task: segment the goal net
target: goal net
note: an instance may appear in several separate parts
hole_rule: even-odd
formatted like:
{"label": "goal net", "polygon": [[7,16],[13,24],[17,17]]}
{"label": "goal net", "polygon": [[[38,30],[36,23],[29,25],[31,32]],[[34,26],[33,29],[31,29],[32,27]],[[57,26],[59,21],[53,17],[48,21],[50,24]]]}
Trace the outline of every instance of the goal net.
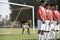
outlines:
{"label": "goal net", "polygon": [[[8,30],[11,30],[13,28],[21,28],[22,27],[22,23],[26,22],[27,21],[31,22],[30,23],[30,27],[32,27],[33,31],[33,33],[35,33],[35,29],[34,18],[34,6],[27,5],[23,4],[14,3],[8,2],[1,2],[0,0],[0,27],[9,28]],[[6,29],[5,28],[5,30],[6,30]]]}

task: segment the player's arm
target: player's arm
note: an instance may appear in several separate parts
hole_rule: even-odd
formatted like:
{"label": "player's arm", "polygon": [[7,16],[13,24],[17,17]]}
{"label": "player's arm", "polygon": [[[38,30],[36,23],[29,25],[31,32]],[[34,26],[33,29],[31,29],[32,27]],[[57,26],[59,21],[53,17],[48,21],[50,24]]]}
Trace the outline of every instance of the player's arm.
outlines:
{"label": "player's arm", "polygon": [[41,16],[41,18],[43,22],[44,23],[45,23],[45,19]]}
{"label": "player's arm", "polygon": [[50,21],[49,25],[53,23],[53,13],[51,13],[50,17]]}
{"label": "player's arm", "polygon": [[53,18],[57,21],[58,21],[55,17]]}
{"label": "player's arm", "polygon": [[[56,15],[54,11],[53,14],[54,21],[55,19],[57,22],[57,19],[55,15]],[[57,14],[57,16],[58,16],[58,15]]]}
{"label": "player's arm", "polygon": [[59,12],[59,16],[58,25],[60,22],[60,14]]}
{"label": "player's arm", "polygon": [[[60,17],[60,14],[59,12],[59,16]],[[59,17],[59,20],[60,20],[60,18]]]}

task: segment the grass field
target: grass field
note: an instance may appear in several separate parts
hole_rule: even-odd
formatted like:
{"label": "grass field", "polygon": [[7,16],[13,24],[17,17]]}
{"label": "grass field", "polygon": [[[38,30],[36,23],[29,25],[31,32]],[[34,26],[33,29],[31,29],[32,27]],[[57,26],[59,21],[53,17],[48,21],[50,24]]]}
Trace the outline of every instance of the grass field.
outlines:
{"label": "grass field", "polygon": [[0,28],[0,40],[37,40],[37,29],[35,29],[35,33],[34,35],[31,27],[30,30],[31,35],[29,35],[26,33],[27,31],[26,29],[23,35],[22,34],[22,28]]}
{"label": "grass field", "polygon": [[13,29],[7,28],[0,28],[0,40],[37,40],[37,29],[34,35],[31,27],[30,30],[31,35],[29,35],[25,32],[27,31],[26,29],[23,35],[22,34],[22,28],[11,28]]}

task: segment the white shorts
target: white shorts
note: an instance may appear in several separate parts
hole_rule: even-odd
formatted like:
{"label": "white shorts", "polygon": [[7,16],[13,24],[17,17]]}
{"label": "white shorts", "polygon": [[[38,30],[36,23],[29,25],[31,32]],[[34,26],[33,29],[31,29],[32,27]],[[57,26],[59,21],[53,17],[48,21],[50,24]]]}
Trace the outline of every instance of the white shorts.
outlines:
{"label": "white shorts", "polygon": [[23,28],[29,28],[29,26],[27,25],[23,25]]}
{"label": "white shorts", "polygon": [[53,29],[56,30],[57,28],[56,29],[57,25],[56,26],[57,22],[55,21],[54,20],[52,24],[50,24],[50,32],[52,28]]}
{"label": "white shorts", "polygon": [[48,31],[50,30],[50,25],[49,27],[50,20],[46,20],[45,24],[46,22],[45,30]]}
{"label": "white shorts", "polygon": [[55,29],[54,24],[50,24],[50,31],[53,29]]}
{"label": "white shorts", "polygon": [[55,26],[55,30],[60,30],[59,28],[59,24]]}
{"label": "white shorts", "polygon": [[45,25],[45,23],[41,25],[41,30],[45,30],[46,23]]}
{"label": "white shorts", "polygon": [[53,21],[54,29],[57,30],[58,30],[58,28],[57,21]]}
{"label": "white shorts", "polygon": [[58,30],[60,30],[60,24],[58,24]]}
{"label": "white shorts", "polygon": [[43,24],[43,21],[38,19],[37,22],[38,31],[39,30],[45,30],[45,24]]}

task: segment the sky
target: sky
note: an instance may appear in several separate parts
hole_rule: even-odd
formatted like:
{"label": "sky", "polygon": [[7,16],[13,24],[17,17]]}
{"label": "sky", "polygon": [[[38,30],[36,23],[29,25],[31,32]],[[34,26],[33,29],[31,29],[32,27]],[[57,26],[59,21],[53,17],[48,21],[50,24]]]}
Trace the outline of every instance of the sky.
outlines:
{"label": "sky", "polygon": [[[9,4],[6,4],[0,3],[0,15],[2,15],[2,18],[5,18],[7,14],[8,16],[8,20],[10,17],[10,15],[9,15],[11,12],[12,11],[8,8],[10,7]],[[8,2],[8,0],[0,0],[1,1]]]}

